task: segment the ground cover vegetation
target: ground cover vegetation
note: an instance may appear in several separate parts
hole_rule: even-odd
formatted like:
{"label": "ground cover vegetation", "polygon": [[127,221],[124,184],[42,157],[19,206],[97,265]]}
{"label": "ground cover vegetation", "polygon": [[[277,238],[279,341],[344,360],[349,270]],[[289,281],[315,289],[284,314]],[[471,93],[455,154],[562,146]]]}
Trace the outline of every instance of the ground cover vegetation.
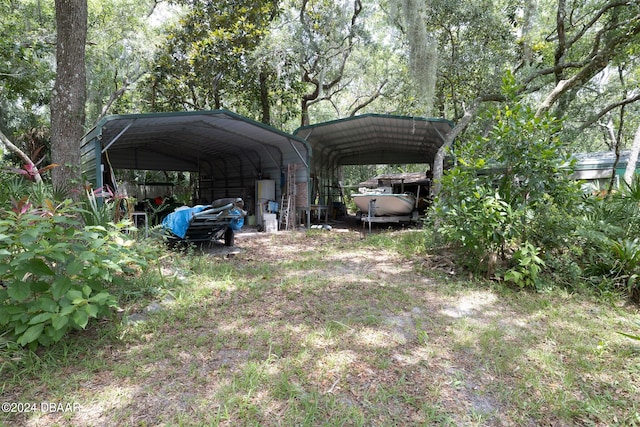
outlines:
{"label": "ground cover vegetation", "polygon": [[420,230],[380,230],[371,234],[335,228],[331,231],[317,231],[237,235],[235,251],[219,245],[166,254],[160,267],[129,281],[118,300],[122,308],[117,321],[100,321],[94,328],[72,332],[65,340],[33,352],[2,344],[2,395],[6,401],[74,403],[76,410],[2,414],[0,422],[10,425],[309,425],[638,425],[640,414],[637,398],[640,357],[635,341],[617,332],[636,333],[637,308],[613,293],[606,299],[588,287],[542,292],[524,291],[497,281],[469,280],[466,270],[451,265],[443,252],[431,253],[429,237]]}
{"label": "ground cover vegetation", "polygon": [[48,346],[62,339],[69,330],[85,328],[91,319],[109,317],[117,306],[117,296],[126,281],[142,273],[151,254],[146,252],[147,246],[141,242],[134,249],[131,233],[135,228],[130,222],[116,220],[117,202],[106,197],[101,205],[96,194],[90,189],[77,202],[70,198],[58,199],[50,185],[34,182],[13,171],[3,171],[0,186],[0,274],[0,323],[3,329],[3,341],[35,349],[40,345]]}

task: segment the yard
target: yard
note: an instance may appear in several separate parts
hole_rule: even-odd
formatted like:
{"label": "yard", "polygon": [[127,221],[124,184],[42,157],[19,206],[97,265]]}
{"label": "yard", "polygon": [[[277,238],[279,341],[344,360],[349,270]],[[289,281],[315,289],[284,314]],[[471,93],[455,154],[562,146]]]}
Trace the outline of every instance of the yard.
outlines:
{"label": "yard", "polygon": [[130,303],[124,302],[118,318],[33,354],[2,352],[2,423],[13,426],[154,426],[158,425],[361,426],[424,425],[517,426],[552,425],[640,425],[640,350],[636,342],[616,332],[638,333],[639,309],[617,297],[583,292],[524,292],[495,283],[475,282],[445,259],[420,252],[422,233],[408,230],[365,234],[358,231],[333,229],[304,232],[238,234],[234,250],[218,246],[185,254],[173,252],[162,259],[159,273],[150,272],[142,288],[132,289]]}

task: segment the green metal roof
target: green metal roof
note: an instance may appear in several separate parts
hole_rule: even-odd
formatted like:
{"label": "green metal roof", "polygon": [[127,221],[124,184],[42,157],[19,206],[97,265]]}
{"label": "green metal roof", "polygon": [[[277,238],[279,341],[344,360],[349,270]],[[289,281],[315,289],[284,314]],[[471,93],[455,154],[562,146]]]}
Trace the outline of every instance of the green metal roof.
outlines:
{"label": "green metal roof", "polygon": [[204,164],[215,164],[240,167],[258,172],[262,165],[275,165],[279,167],[291,161],[308,165],[310,150],[307,142],[264,124],[252,120],[227,110],[117,115],[105,117],[84,138],[85,142],[96,138],[101,141],[102,151],[106,151],[114,168],[132,169],[197,171]]}
{"label": "green metal roof", "polygon": [[[576,161],[574,167],[575,170],[597,169],[597,170],[613,168],[615,162],[616,156],[615,152],[611,151],[599,152],[577,153],[572,156]],[[622,150],[619,154],[619,158],[617,166],[618,169],[625,169],[630,156],[630,150]]]}
{"label": "green metal roof", "polygon": [[366,164],[391,164],[432,163],[436,153],[444,142],[444,137],[454,126],[452,122],[444,119],[375,114],[366,114],[302,127],[297,129],[293,134],[308,141],[314,149],[314,164],[319,164],[321,168],[333,165]]}

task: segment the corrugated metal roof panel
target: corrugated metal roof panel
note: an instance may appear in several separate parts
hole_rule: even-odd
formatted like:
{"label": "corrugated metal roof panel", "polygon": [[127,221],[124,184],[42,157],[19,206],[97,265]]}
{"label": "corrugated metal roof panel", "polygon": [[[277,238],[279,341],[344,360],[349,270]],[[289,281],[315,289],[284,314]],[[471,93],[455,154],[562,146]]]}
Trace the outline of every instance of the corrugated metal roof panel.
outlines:
{"label": "corrugated metal roof panel", "polygon": [[[616,154],[612,151],[608,151],[606,152],[600,152],[578,153],[571,156],[577,161],[574,167],[576,170],[581,169],[603,169],[612,168],[615,162]],[[630,154],[630,150],[624,150],[619,153],[619,158],[618,167],[626,167]]]}
{"label": "corrugated metal roof panel", "polygon": [[84,139],[85,145],[91,145],[91,141],[99,140],[103,151],[107,152],[113,168],[122,169],[201,171],[216,179],[228,179],[241,176],[252,178],[264,174],[267,169],[279,178],[279,170],[291,162],[308,166],[311,151],[307,142],[271,127],[226,110],[120,115],[105,117]]}
{"label": "corrugated metal roof panel", "polygon": [[301,127],[293,133],[307,140],[314,149],[314,164],[323,165],[371,164],[432,163],[436,153],[444,141],[444,137],[453,127],[452,123],[443,119],[429,119],[418,117],[368,114]]}

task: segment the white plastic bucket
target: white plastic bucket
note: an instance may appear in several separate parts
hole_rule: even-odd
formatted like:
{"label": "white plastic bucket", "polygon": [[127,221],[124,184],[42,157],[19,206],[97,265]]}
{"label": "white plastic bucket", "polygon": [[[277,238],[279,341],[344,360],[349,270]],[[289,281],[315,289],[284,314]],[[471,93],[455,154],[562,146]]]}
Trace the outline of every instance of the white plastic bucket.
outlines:
{"label": "white plastic bucket", "polygon": [[264,230],[267,232],[273,233],[278,231],[277,214],[265,213],[263,216]]}

